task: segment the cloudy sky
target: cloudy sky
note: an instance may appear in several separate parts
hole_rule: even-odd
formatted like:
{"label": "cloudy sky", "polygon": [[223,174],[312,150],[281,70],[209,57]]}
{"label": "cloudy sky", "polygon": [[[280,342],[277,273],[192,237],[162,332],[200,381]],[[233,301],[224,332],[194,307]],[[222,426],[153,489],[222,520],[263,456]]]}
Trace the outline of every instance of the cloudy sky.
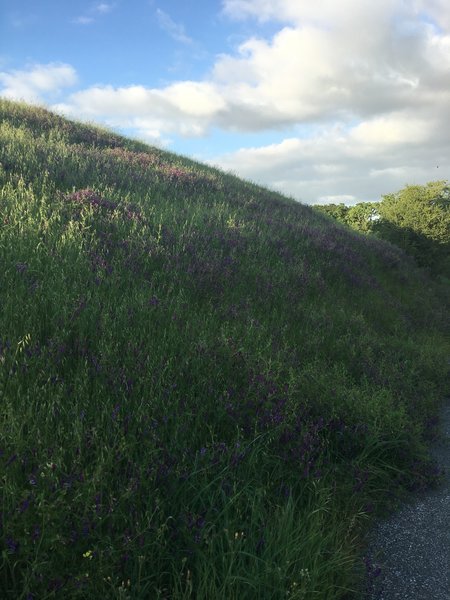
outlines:
{"label": "cloudy sky", "polygon": [[381,195],[401,189],[404,185],[450,178],[450,12],[447,0],[118,0],[105,2],[46,0],[0,0],[0,95],[46,105],[73,118],[102,123],[128,135],[220,167],[278,190],[305,203],[343,202],[347,204],[380,199]]}

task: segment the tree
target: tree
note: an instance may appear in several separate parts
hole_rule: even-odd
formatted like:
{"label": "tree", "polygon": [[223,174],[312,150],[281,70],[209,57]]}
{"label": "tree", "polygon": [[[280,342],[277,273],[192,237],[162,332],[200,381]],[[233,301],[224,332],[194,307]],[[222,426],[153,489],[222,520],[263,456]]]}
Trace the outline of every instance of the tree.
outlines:
{"label": "tree", "polygon": [[326,213],[331,217],[361,232],[371,232],[374,221],[378,218],[377,203],[360,203],[354,206],[347,206],[341,203],[340,205],[332,204],[319,206],[315,207],[322,212]]}
{"label": "tree", "polygon": [[361,232],[375,235],[397,245],[414,257],[418,264],[428,269],[433,273],[443,275],[450,279],[450,187],[447,181],[435,181],[422,185],[408,185],[400,191],[382,196],[381,202],[369,203],[360,203],[351,207],[341,204],[331,204],[317,207],[320,211]]}
{"label": "tree", "polygon": [[338,205],[336,204],[321,205],[317,205],[315,208],[342,223],[347,224],[347,216],[349,209],[349,207],[342,203]]}
{"label": "tree", "polygon": [[378,207],[379,203],[368,203],[360,203],[354,206],[350,207],[347,214],[346,221],[349,226],[359,231],[367,233],[372,231],[375,223],[379,217]]}
{"label": "tree", "polygon": [[408,185],[398,192],[383,196],[382,200],[377,206],[380,219],[374,223],[373,230],[379,236],[401,247],[415,258],[418,263],[436,273],[450,275],[450,187],[446,181],[436,181],[422,185]]}

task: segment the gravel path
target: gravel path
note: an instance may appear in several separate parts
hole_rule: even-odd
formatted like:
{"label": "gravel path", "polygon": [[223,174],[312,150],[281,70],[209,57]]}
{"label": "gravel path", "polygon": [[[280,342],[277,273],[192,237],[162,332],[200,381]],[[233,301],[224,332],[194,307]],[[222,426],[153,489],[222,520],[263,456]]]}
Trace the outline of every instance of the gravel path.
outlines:
{"label": "gravel path", "polygon": [[434,457],[445,471],[445,479],[439,488],[425,493],[388,518],[376,524],[369,538],[368,554],[374,567],[381,567],[381,575],[374,580],[373,587],[366,600],[450,600],[450,401],[446,405],[442,410],[442,439],[434,444],[432,451]]}

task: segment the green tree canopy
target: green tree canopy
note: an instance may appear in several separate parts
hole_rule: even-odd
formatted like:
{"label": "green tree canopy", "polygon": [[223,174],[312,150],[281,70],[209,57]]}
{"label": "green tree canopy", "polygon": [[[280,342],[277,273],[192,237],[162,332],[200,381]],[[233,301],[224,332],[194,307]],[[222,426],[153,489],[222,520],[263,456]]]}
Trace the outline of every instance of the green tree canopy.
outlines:
{"label": "green tree canopy", "polygon": [[348,225],[353,228],[366,233],[372,231],[374,224],[379,217],[378,206],[379,208],[379,203],[360,203],[349,208],[346,219]]}
{"label": "green tree canopy", "polygon": [[450,187],[447,181],[435,181],[422,185],[407,185],[400,191],[383,196],[380,202],[360,203],[351,207],[342,204],[336,205],[332,204],[316,207],[321,211],[341,222],[361,232],[374,234],[397,245],[414,257],[417,263],[433,272],[450,278]]}
{"label": "green tree canopy", "polygon": [[421,185],[408,185],[398,192],[384,196],[378,206],[380,218],[374,225],[373,231],[382,237],[398,245],[414,257],[419,264],[433,271],[449,274],[450,270],[450,188],[447,181],[436,181]]}
{"label": "green tree canopy", "polygon": [[345,204],[341,203],[342,204],[333,204],[321,205],[315,206],[318,210],[339,221],[339,222],[347,224],[347,216],[350,209]]}

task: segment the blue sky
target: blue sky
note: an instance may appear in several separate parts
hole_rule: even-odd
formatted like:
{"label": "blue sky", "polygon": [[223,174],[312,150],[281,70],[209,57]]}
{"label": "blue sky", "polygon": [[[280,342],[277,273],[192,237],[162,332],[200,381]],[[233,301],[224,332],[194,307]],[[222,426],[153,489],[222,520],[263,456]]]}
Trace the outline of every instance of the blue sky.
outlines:
{"label": "blue sky", "polygon": [[42,104],[73,118],[97,122],[153,144],[214,164],[283,192],[305,203],[373,201],[408,184],[450,178],[450,18],[446,0],[289,0],[122,0],[108,1],[0,0],[0,95]]}

